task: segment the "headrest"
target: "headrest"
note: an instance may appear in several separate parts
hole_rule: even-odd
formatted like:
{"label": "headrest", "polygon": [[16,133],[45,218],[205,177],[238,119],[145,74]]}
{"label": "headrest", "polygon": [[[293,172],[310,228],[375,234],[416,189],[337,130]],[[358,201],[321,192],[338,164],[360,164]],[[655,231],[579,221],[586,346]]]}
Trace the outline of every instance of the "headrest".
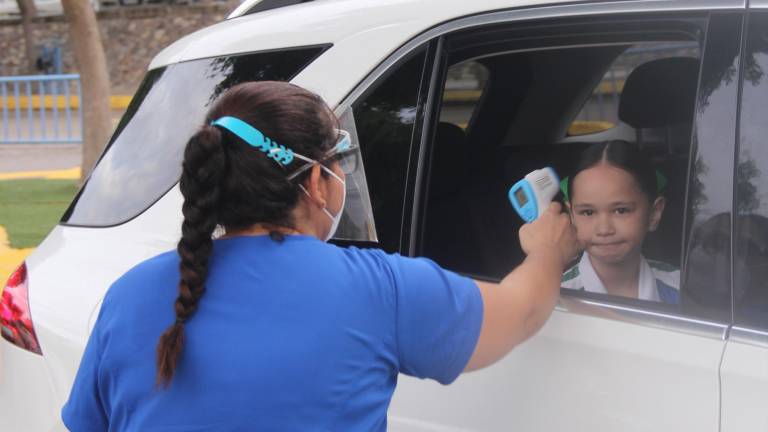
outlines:
{"label": "headrest", "polygon": [[619,109],[619,118],[624,122],[637,129],[660,127],[691,122],[693,117],[698,80],[699,60],[694,58],[682,57],[674,57],[651,61],[638,66],[629,76],[626,81],[622,92]]}

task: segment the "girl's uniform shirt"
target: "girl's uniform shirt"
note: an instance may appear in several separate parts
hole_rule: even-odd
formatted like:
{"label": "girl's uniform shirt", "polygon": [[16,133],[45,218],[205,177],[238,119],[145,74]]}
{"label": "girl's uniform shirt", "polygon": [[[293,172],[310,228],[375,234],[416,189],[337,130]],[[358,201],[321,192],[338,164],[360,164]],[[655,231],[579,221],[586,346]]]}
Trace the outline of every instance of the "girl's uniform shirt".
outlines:
{"label": "girl's uniform shirt", "polygon": [[[656,261],[649,261],[641,256],[639,277],[638,298],[643,300],[675,304],[679,304],[679,286],[680,274],[679,270],[667,264]],[[588,253],[584,252],[579,262],[564,273],[561,283],[562,288],[581,290],[602,294],[609,294],[592,266]]]}
{"label": "girl's uniform shirt", "polygon": [[474,281],[443,269],[430,260],[407,258],[375,250],[343,249],[306,236],[288,236],[282,243],[265,236],[215,240],[205,292],[194,315],[185,324],[185,345],[173,380],[167,390],[155,390],[157,339],[175,319],[173,304],[178,294],[179,259],[175,251],[144,261],[115,282],[106,295],[97,322],[90,337],[72,391],[61,413],[65,423],[72,431],[300,431],[315,430],[386,431],[386,414],[399,372],[448,384],[463,371],[476,345],[482,322],[482,298]]}

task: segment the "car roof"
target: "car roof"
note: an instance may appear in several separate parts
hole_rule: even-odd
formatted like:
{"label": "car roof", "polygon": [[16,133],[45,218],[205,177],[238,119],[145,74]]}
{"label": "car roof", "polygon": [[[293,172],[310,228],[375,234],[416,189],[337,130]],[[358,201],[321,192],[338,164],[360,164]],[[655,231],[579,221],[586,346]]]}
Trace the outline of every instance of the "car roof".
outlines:
{"label": "car roof", "polygon": [[580,2],[572,0],[485,0],[479,1],[447,0],[320,0],[298,4],[247,15],[242,15],[252,6],[258,4],[260,0],[248,0],[231,14],[229,19],[189,35],[172,44],[156,56],[150,65],[151,69],[182,61],[230,54],[313,45],[330,44],[364,33],[383,30],[395,48],[401,45],[410,38],[445,21],[479,13],[539,5],[554,5]]}
{"label": "car roof", "polygon": [[[150,65],[150,69],[190,60],[301,47],[332,45],[290,81],[322,96],[331,107],[344,108],[342,101],[351,97],[352,84],[375,78],[374,69],[392,54],[416,38],[448,22],[461,22],[465,25],[482,19],[466,18],[493,12],[522,17],[543,12],[549,16],[566,16],[574,13],[599,14],[603,5],[613,3],[616,10],[640,12],[647,9],[684,10],[704,4],[708,6],[738,3],[738,0],[596,0],[589,2],[572,0],[317,0],[235,17],[186,36],[159,53]],[[245,8],[238,13],[246,13]]]}

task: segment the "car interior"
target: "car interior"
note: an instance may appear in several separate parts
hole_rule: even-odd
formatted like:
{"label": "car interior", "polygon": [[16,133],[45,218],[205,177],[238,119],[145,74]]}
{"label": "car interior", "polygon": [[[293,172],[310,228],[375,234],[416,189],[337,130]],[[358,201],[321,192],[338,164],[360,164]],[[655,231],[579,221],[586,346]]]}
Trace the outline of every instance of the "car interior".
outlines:
{"label": "car interior", "polygon": [[[569,137],[569,128],[617,58],[634,47],[683,41],[698,47],[691,35],[684,32],[661,31],[655,34],[645,34],[641,41],[632,33],[580,35],[581,43],[573,47],[573,35],[569,46],[551,47],[563,34],[532,42],[515,39],[482,43],[479,35],[467,35],[453,45],[447,43],[447,68],[472,59],[488,70],[488,78],[466,126],[440,121],[434,129],[426,207],[424,213],[420,253],[448,268],[474,277],[499,280],[524,258],[517,236],[523,222],[506,198],[509,187],[534,169],[550,166],[563,178],[574,170],[579,154],[589,145],[606,140],[611,131]],[[618,119],[626,133],[618,138],[636,143],[651,159],[667,183],[662,193],[668,200],[659,229],[645,238],[644,253],[645,257],[677,266],[681,264],[685,199],[692,125],[699,69],[698,55],[668,53],[661,55],[649,51],[649,58],[633,69],[624,80],[618,103]],[[547,46],[530,49],[539,42]]]}

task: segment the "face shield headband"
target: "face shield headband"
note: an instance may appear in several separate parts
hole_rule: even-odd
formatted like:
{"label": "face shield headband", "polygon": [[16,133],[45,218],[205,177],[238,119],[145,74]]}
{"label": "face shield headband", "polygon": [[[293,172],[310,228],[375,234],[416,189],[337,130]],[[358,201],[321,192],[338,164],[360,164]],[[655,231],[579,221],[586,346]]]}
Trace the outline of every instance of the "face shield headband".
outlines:
{"label": "face shield headband", "polygon": [[211,125],[223,128],[229,131],[251,146],[261,151],[285,169],[297,159],[307,162],[299,168],[290,170],[287,179],[291,180],[312,167],[315,163],[321,164],[333,159],[337,160],[345,174],[353,173],[357,168],[357,146],[352,144],[349,133],[343,130],[337,130],[339,137],[337,143],[318,160],[312,159],[295,152],[283,145],[278,143],[266,136],[262,132],[236,117],[224,116],[212,122]]}

